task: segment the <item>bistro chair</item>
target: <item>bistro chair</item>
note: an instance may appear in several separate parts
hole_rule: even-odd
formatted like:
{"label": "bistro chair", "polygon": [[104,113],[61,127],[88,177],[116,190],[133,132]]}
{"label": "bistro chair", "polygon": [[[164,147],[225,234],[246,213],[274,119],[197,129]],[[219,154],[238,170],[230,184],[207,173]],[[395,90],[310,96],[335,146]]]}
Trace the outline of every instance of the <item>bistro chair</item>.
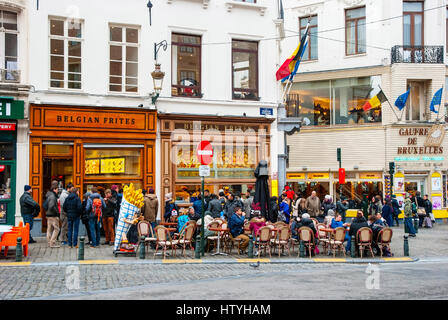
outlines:
{"label": "bistro chair", "polygon": [[391,228],[387,227],[388,228],[383,228],[378,234],[377,241],[377,245],[380,247],[381,257],[383,256],[383,249],[386,248],[391,252],[391,250],[390,246],[393,233],[393,231]]}
{"label": "bistro chair", "polygon": [[[218,235],[213,235],[215,236],[208,236],[207,239],[208,240],[207,245],[207,251],[209,251],[210,247],[210,243],[212,242],[214,246],[215,247],[216,247],[217,239],[218,239]],[[213,220],[208,226],[207,228],[218,228],[220,225],[220,221]]]}
{"label": "bistro chair", "polygon": [[174,257],[175,255],[176,245],[178,244],[178,240],[169,240],[169,231],[163,226],[160,225],[155,228],[156,238],[156,249],[154,255],[156,255],[160,246],[163,250],[163,257],[165,260],[166,256],[166,252],[167,248],[171,247],[172,253],[172,255],[174,250]]}
{"label": "bistro chair", "polygon": [[344,245],[346,229],[343,227],[339,227],[334,230],[333,239],[329,240],[330,247],[333,251],[333,257],[335,257],[336,252],[336,248],[340,253],[341,250],[344,254],[344,258],[346,256],[345,251]]}
{"label": "bistro chair", "polygon": [[316,218],[310,218],[313,222],[316,229],[317,229],[317,224],[318,226],[319,222]]}
{"label": "bistro chair", "polygon": [[259,231],[258,235],[255,239],[255,246],[258,246],[258,258],[260,258],[260,254],[263,247],[264,250],[264,254],[266,257],[266,248],[267,250],[268,248],[270,257],[271,257],[271,230],[268,226],[264,226],[259,229]]}
{"label": "bistro chair", "polygon": [[327,236],[327,234],[325,231],[321,231],[321,229],[325,229],[326,228],[325,224],[321,223],[318,223],[316,227],[318,239],[318,245],[321,244],[324,252],[326,252],[330,244],[330,240]]}
{"label": "bistro chair", "polygon": [[360,253],[360,257],[362,258],[364,249],[369,249],[372,256],[373,258],[374,256],[372,248],[372,242],[373,234],[372,230],[368,227],[363,227],[358,230],[356,236],[356,242],[358,246]]}
{"label": "bistro chair", "polygon": [[[312,229],[308,227],[300,227],[298,231],[300,240],[304,241],[304,244],[307,249],[308,247],[310,259],[312,257],[312,253],[311,255],[312,250],[314,247],[314,237]],[[298,255],[299,256],[300,254],[300,249]]]}
{"label": "bistro chair", "polygon": [[286,224],[286,223],[282,221],[279,221],[274,223],[275,228],[279,228],[278,229],[284,226],[288,226],[288,224]]}
{"label": "bistro chair", "polygon": [[186,247],[189,245],[193,255],[194,251],[192,244],[193,237],[195,229],[195,225],[192,224],[186,227],[185,226],[183,233],[181,233],[180,238],[177,240],[177,244],[181,246],[182,248],[182,253],[185,258],[186,256]]}
{"label": "bistro chair", "polygon": [[280,249],[282,249],[282,253],[286,247],[287,247],[289,256],[290,256],[290,249],[289,245],[290,241],[290,237],[291,233],[289,228],[286,226],[283,227],[280,227],[280,229],[277,233],[278,237],[274,239],[271,239],[271,241],[274,246],[274,254],[275,252],[275,248],[278,247],[278,254],[280,258]]}
{"label": "bistro chair", "polygon": [[151,224],[147,221],[143,220],[144,221],[140,221],[137,225],[137,228],[139,236],[139,242],[142,236],[146,237],[145,238],[144,242],[146,250],[147,253],[148,249],[148,245],[152,242],[156,243],[157,238],[154,235]]}

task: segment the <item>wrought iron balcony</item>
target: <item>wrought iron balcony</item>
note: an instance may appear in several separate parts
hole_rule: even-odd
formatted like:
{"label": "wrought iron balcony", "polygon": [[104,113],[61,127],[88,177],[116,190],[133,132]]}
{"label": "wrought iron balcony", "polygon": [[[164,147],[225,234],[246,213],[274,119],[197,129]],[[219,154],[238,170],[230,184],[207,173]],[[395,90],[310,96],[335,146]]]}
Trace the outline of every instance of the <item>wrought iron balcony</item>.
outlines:
{"label": "wrought iron balcony", "polygon": [[20,83],[20,74],[21,74],[20,70],[0,69],[0,82],[16,83]]}
{"label": "wrought iron balcony", "polygon": [[397,45],[392,48],[391,53],[391,63],[421,63],[444,64],[444,46],[401,46]]}

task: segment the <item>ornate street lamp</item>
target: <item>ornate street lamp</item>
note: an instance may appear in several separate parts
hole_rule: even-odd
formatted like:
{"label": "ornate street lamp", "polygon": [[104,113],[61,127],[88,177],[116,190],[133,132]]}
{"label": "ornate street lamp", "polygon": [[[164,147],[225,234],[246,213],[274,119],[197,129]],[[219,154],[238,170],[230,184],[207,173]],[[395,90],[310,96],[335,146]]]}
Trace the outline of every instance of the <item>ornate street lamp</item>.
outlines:
{"label": "ornate street lamp", "polygon": [[165,74],[165,73],[161,71],[160,67],[161,65],[157,61],[157,56],[159,49],[160,51],[161,46],[165,52],[167,48],[167,44],[166,40],[164,40],[159,43],[154,43],[154,51],[155,69],[151,74],[153,81],[154,91],[151,95],[152,103],[154,105],[158,98],[162,89],[163,81]]}

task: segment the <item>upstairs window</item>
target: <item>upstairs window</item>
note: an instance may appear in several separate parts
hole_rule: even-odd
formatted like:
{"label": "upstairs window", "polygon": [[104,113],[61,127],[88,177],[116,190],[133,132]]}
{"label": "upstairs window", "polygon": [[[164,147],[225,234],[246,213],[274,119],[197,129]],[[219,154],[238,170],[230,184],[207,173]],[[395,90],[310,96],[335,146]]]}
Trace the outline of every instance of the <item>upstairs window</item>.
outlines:
{"label": "upstairs window", "polygon": [[348,9],[345,11],[346,17],[346,55],[352,55],[364,53],[366,52],[366,22],[365,7],[360,7],[362,8]]}
{"label": "upstairs window", "polygon": [[172,96],[197,97],[201,97],[201,37],[199,36],[180,34],[172,34]]}
{"label": "upstairs window", "polygon": [[424,42],[423,41],[424,28],[423,19],[423,2],[406,2],[406,0],[403,4],[403,42],[404,46],[411,47],[415,47],[422,46]]}
{"label": "upstairs window", "polygon": [[67,19],[58,19],[50,19],[50,87],[53,88],[76,89],[82,89],[81,67],[82,47],[82,26],[80,22]]}
{"label": "upstairs window", "polygon": [[139,36],[139,29],[132,27],[110,26],[110,58],[109,90],[113,92],[138,92],[138,58]]}
{"label": "upstairs window", "polygon": [[232,40],[232,66],[233,88],[233,99],[247,99],[258,100],[258,43],[250,41]]}
{"label": "upstairs window", "polygon": [[[17,13],[8,11],[4,11],[0,10],[0,69],[13,70],[18,70],[18,34]],[[6,72],[4,80],[14,80],[14,74]]]}

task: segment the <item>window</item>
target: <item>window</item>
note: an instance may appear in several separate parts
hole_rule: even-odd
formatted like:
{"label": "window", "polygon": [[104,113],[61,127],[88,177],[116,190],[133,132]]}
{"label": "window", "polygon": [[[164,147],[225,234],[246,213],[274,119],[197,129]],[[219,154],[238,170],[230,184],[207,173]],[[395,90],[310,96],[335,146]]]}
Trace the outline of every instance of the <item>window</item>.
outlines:
{"label": "window", "polygon": [[110,26],[110,55],[109,57],[110,61],[109,90],[115,92],[138,92],[138,57],[139,35],[139,30],[135,28],[116,26]]}
{"label": "window", "polygon": [[[6,11],[0,11],[0,69],[13,70],[18,70],[18,36],[17,13]],[[15,80],[13,73],[5,73],[5,80]]]}
{"label": "window", "polygon": [[327,81],[317,81],[297,83],[293,84],[291,92],[288,96],[286,107],[288,117],[302,117],[304,126],[357,125],[371,123],[381,123],[382,119],[382,110],[381,106],[364,111],[362,107],[367,101],[378,93],[381,80],[381,76],[372,76],[370,77],[350,78]]}
{"label": "window", "polygon": [[[318,40],[316,34],[317,36],[318,30],[318,24],[317,15],[315,15],[311,17],[309,30],[310,36],[309,42],[305,52],[302,59],[305,61],[308,60],[317,60],[318,58]],[[308,24],[308,17],[303,17],[305,18],[300,18],[300,36],[302,37],[305,32],[307,24]]]}
{"label": "window", "polygon": [[365,11],[365,7],[361,7],[363,8],[348,9],[345,11],[346,17],[346,55],[351,55],[365,53],[366,51],[366,28],[365,24],[366,22]]}
{"label": "window", "polygon": [[233,40],[232,43],[232,66],[233,88],[233,99],[258,99],[258,43],[249,41]]}
{"label": "window", "polygon": [[201,37],[199,36],[176,34],[172,34],[172,96],[201,97]]}
{"label": "window", "polygon": [[50,19],[50,87],[53,88],[78,89],[82,89],[81,80],[82,34],[81,23],[76,23],[72,20],[66,19]]}
{"label": "window", "polygon": [[411,62],[421,62],[423,57],[422,47],[424,43],[423,37],[424,33],[424,25],[423,6],[423,2],[403,2],[403,31],[404,59]]}

